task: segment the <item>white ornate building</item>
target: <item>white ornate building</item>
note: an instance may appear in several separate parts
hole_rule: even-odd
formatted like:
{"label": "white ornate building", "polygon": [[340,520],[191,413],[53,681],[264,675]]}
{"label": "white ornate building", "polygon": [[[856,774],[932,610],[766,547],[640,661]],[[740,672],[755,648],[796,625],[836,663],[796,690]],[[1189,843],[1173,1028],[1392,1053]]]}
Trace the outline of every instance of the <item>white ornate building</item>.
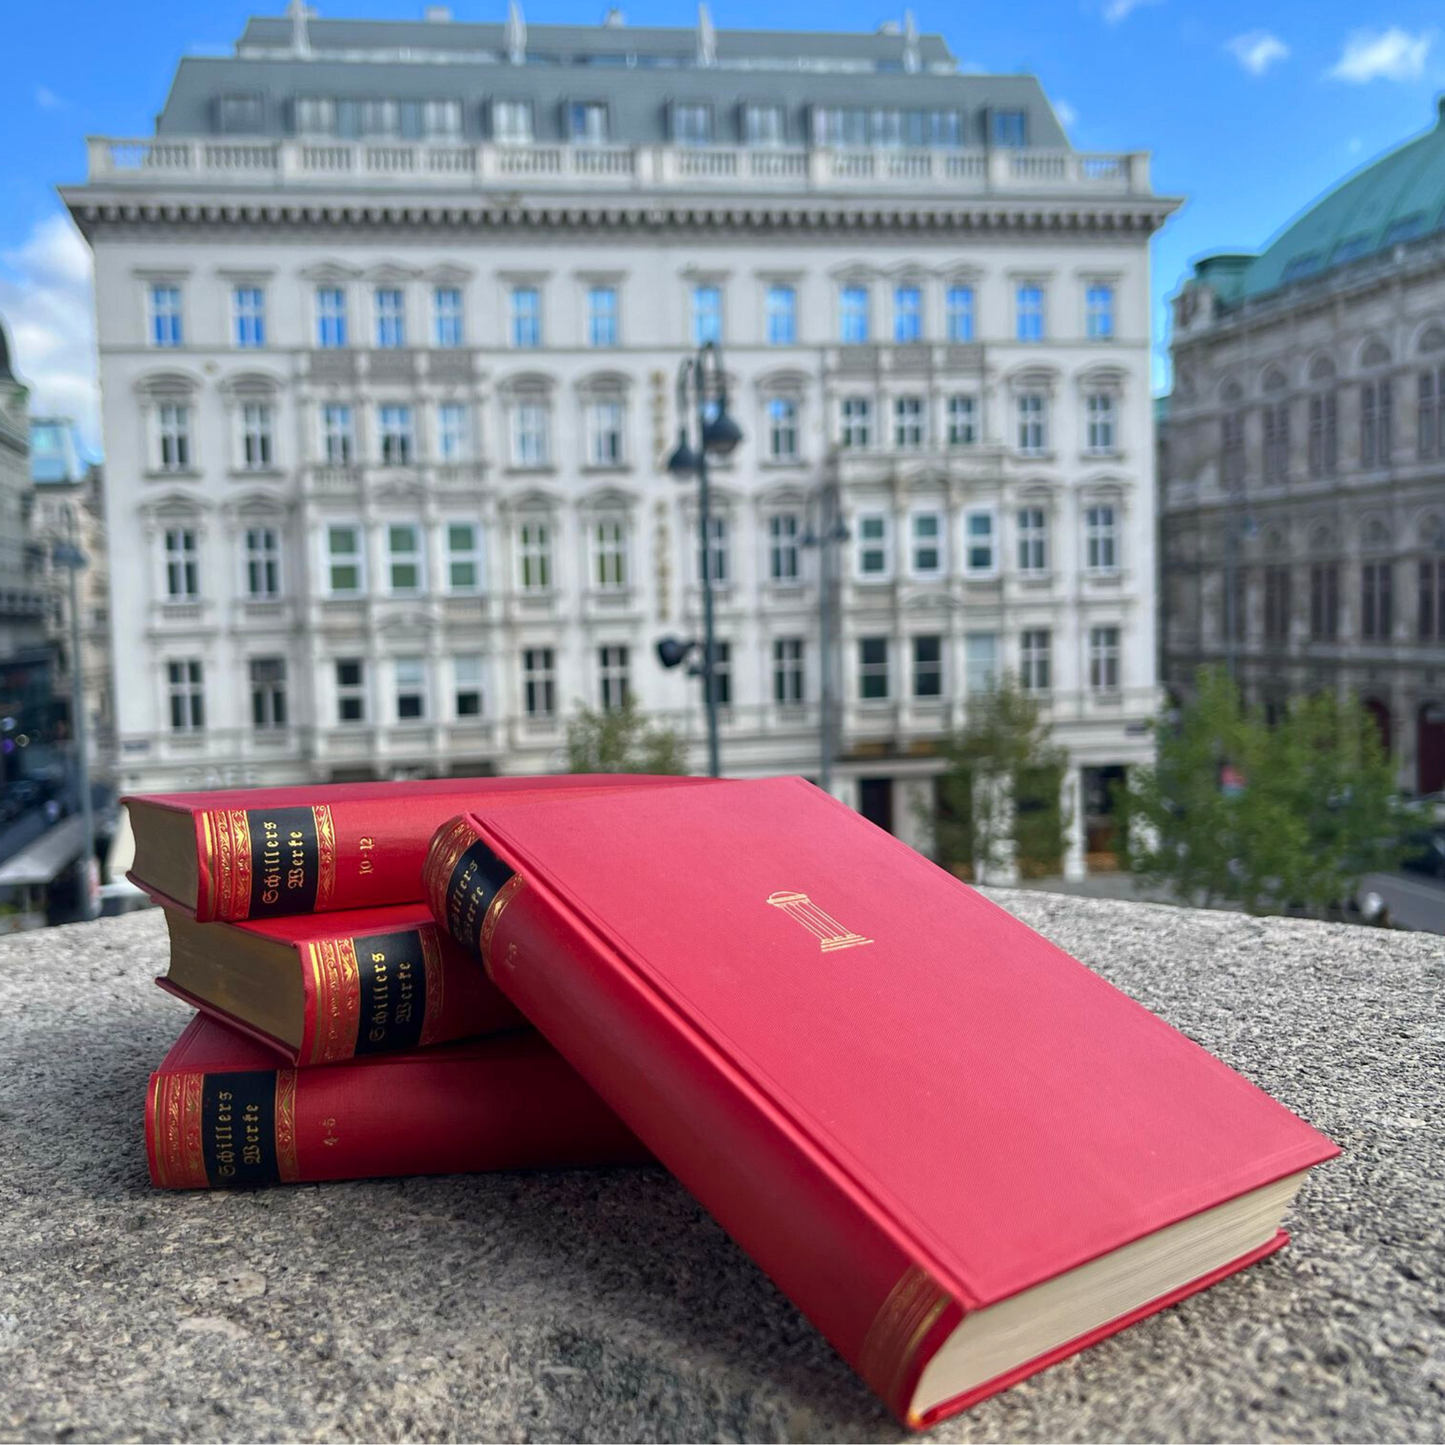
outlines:
{"label": "white ornate building", "polygon": [[890,26],[876,34],[736,32],[653,29],[458,24],[432,9],[424,22],[253,19],[231,57],[184,59],[153,138],[92,141],[89,181],[64,193],[96,256],[122,781],[141,788],[557,766],[568,709],[631,697],[684,730],[703,760],[698,684],[657,664],[655,640],[699,629],[694,489],[668,477],[677,365],[701,339],[720,338],[744,444],[714,476],[726,772],[818,771],[818,552],[805,546],[819,489],[836,481],[850,535],[840,558],[838,793],[908,836],[938,736],[1007,668],[1047,698],[1077,789],[1146,756],[1155,696],[1153,452],[1149,384],[1149,239],[1176,203],[1151,192],[1146,156],[1076,153],[1034,78],[960,74],[941,39]]}

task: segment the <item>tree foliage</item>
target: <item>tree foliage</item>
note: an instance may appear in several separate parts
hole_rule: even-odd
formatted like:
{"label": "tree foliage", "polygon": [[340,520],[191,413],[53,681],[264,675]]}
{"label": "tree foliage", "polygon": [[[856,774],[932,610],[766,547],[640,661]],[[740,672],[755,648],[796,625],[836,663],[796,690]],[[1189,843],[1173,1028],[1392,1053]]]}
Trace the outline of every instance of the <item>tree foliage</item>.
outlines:
{"label": "tree foliage", "polygon": [[613,772],[618,773],[685,774],[687,770],[686,743],[676,731],[664,725],[650,722],[629,699],[623,707],[594,711],[584,707],[568,721],[566,739],[568,770],[573,773]]}
{"label": "tree foliage", "polygon": [[1300,907],[1317,914],[1353,896],[1364,873],[1393,865],[1400,857],[1393,765],[1382,747],[1374,721],[1356,700],[1318,693],[1293,699],[1284,717],[1271,728],[1258,708],[1244,708],[1232,681],[1221,670],[1205,669],[1197,675],[1195,695],[1173,724],[1158,727],[1156,764],[1133,770],[1126,796],[1128,864],[1139,876],[1164,884],[1186,901],[1234,901],[1259,914]]}

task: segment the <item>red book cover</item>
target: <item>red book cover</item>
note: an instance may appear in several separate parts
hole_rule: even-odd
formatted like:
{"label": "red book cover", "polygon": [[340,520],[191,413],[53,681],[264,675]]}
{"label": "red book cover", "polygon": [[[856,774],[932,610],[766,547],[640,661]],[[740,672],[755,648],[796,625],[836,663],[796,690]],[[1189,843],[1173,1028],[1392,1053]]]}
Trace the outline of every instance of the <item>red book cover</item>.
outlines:
{"label": "red book cover", "polygon": [[[172,976],[156,982],[205,1013],[281,1053],[294,1068],[321,1065],[379,1053],[394,1053],[524,1027],[527,1021],[486,977],[475,959],[438,927],[425,903],[310,915],[202,925],[168,910],[172,944]],[[284,991],[301,997],[300,1036],[294,1043],[265,1027],[280,989],[253,970],[230,975],[211,969],[182,968],[184,957],[194,953],[220,960],[245,939],[268,941],[289,953],[299,985]]]}
{"label": "red book cover", "polygon": [[490,976],[823,1332],[903,1421],[925,1426],[1232,1272],[1286,1242],[1279,1222],[1305,1170],[1339,1152],[1330,1141],[1168,1025],[942,869],[799,778],[705,790],[533,801],[505,810],[479,805],[436,837],[425,872],[434,913],[479,952]]}
{"label": "red book cover", "polygon": [[483,799],[496,802],[558,791],[697,785],[702,779],[613,774],[571,775],[366,783],[126,796],[136,840],[136,859],[127,878],[166,905],[189,913],[199,921],[251,919],[421,901],[420,869],[429,839],[439,824]]}
{"label": "red book cover", "polygon": [[150,1081],[145,1116],[147,1155],[152,1182],[160,1188],[199,1188],[641,1162],[651,1157],[579,1077],[533,1030],[404,1055],[379,1056],[312,1070],[278,1069],[271,1051],[203,1016],[193,1018]]}

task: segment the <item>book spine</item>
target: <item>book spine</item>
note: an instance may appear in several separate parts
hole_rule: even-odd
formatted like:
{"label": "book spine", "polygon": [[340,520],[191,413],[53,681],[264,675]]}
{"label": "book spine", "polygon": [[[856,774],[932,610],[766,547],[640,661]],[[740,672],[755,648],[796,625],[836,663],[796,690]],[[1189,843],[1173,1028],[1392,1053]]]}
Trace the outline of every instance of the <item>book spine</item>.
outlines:
{"label": "book spine", "polygon": [[316,1069],[162,1071],[151,1077],[145,1119],[151,1181],[159,1188],[220,1188],[364,1178],[645,1162],[649,1157],[637,1141],[559,1057],[535,1049],[508,1051],[503,1058],[417,1059]]}
{"label": "book spine", "polygon": [[429,903],[455,938],[478,955],[493,981],[824,1334],[897,1415],[909,1425],[908,1406],[924,1364],[962,1316],[962,1306],[911,1261],[909,1253],[863,1196],[710,1044],[667,1008],[610,947],[545,886],[514,871],[464,819],[439,830],[426,867]]}
{"label": "book spine", "polygon": [[298,1066],[307,1067],[380,1054],[395,1053],[523,1026],[525,1021],[470,957],[432,924],[387,933],[318,939],[297,944],[305,997],[302,1039],[296,1053]]}

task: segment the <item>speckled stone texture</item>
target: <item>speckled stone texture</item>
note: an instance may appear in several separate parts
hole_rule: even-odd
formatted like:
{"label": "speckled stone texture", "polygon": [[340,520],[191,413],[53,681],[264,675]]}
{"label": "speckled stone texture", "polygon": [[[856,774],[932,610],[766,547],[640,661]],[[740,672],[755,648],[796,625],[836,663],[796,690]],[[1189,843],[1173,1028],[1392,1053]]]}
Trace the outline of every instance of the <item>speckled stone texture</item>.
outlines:
{"label": "speckled stone texture", "polygon": [[[146,1181],[141,1114],[146,1078],[188,1016],[149,982],[165,961],[163,919],[151,913],[0,940],[5,1013],[0,1029],[0,1437],[9,1440],[898,1439],[902,1434],[823,1340],[680,1188],[659,1170],[494,1175],[270,1189],[252,1194],[154,1192]],[[1312,1178],[1293,1212],[1294,1247],[937,1428],[935,1440],[1439,1440],[1445,1432],[1445,1146],[1442,947],[1437,937],[1004,891],[998,900],[1333,1136],[1347,1152]]]}

